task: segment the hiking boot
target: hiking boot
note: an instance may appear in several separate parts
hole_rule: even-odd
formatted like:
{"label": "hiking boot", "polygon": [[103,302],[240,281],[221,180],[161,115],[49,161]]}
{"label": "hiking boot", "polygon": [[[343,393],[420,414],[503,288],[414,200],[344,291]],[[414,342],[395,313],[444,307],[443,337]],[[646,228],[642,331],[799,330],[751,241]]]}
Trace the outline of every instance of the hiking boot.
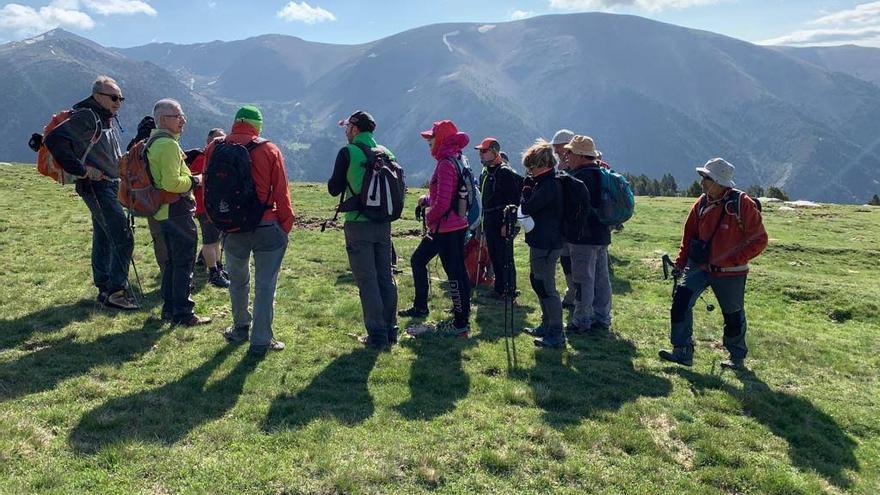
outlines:
{"label": "hiking boot", "polygon": [[363,345],[364,347],[380,351],[390,350],[390,344],[376,344],[372,342],[368,334],[364,334],[356,337],[356,341]]}
{"label": "hiking boot", "polygon": [[729,369],[735,371],[741,371],[748,370],[744,364],[744,360],[739,360],[729,359],[721,362],[720,364],[721,368],[725,369]]}
{"label": "hiking boot", "polygon": [[533,339],[533,344],[537,347],[553,349],[564,349],[566,346],[566,341],[564,337],[555,337],[545,336]]}
{"label": "hiking boot", "polygon": [[422,335],[426,333],[432,332],[436,330],[436,325],[432,323],[425,322],[419,324],[411,325],[406,328],[406,333],[412,337],[417,337]]}
{"label": "hiking boot", "polygon": [[443,336],[451,337],[469,338],[469,324],[462,327],[456,327],[451,319],[438,323],[436,329],[437,333]]}
{"label": "hiking boot", "polygon": [[595,333],[602,333],[610,331],[610,324],[606,324],[600,321],[593,321],[589,330]]}
{"label": "hiking boot", "polygon": [[210,269],[208,280],[213,286],[220,288],[228,288],[230,285],[230,281],[223,275],[222,271],[215,267]]}
{"label": "hiking boot", "polygon": [[686,366],[693,366],[693,347],[675,347],[672,352],[665,350],[660,350],[658,354],[661,359]]}
{"label": "hiking boot", "polygon": [[543,326],[544,325],[540,325],[536,327],[526,327],[521,330],[525,333],[534,337],[543,337],[545,334],[545,330]]}
{"label": "hiking boot", "polygon": [[96,298],[96,300],[98,304],[102,305],[106,304],[107,299],[109,294],[105,291],[104,290],[100,290]]}
{"label": "hiking boot", "polygon": [[250,329],[248,325],[238,326],[233,325],[228,327],[223,333],[224,338],[230,343],[236,344],[244,342],[249,340],[249,331]]}
{"label": "hiking boot", "polygon": [[224,266],[222,262],[218,261],[217,261],[215,266],[223,276],[224,278],[229,279],[229,273],[226,271]]}
{"label": "hiking boot", "polygon": [[414,306],[413,307],[403,310],[398,311],[398,316],[404,317],[419,318],[427,317],[430,311],[426,308],[418,308]]}
{"label": "hiking boot", "polygon": [[178,320],[173,323],[176,325],[180,325],[188,327],[193,327],[210,323],[213,319],[209,317],[202,317],[194,314],[189,317],[183,320]]}
{"label": "hiking boot", "polygon": [[254,357],[264,357],[270,350],[275,351],[279,351],[284,350],[286,346],[283,342],[272,339],[269,344],[265,345],[251,345],[248,350],[248,354]]}
{"label": "hiking boot", "polygon": [[397,344],[398,340],[399,327],[398,326],[394,326],[394,327],[390,329],[388,335],[388,339],[389,345],[393,345]]}
{"label": "hiking boot", "polygon": [[140,308],[123,288],[111,294],[107,295],[104,304],[107,307],[123,310],[135,310]]}

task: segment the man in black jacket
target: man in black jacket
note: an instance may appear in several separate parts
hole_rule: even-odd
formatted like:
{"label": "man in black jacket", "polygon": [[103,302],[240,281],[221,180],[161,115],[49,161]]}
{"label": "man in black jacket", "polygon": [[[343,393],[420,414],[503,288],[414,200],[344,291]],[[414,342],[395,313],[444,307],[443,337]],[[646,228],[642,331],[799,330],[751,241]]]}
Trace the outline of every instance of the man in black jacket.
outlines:
{"label": "man in black jacket", "polygon": [[[570,322],[565,328],[568,333],[580,333],[592,330],[608,329],[611,324],[611,288],[608,267],[608,246],[611,240],[610,228],[601,223],[595,215],[590,215],[588,227],[582,234],[566,239],[571,259],[571,272],[575,290],[575,303]],[[571,141],[565,148],[570,151],[568,173],[584,183],[590,192],[591,207],[595,208],[601,206],[602,197],[600,193],[601,175],[599,153],[592,138],[578,135],[573,137]]]}
{"label": "man in black jacket", "polygon": [[93,228],[93,237],[91,258],[93,281],[99,292],[97,299],[99,303],[113,308],[130,310],[139,308],[128,293],[128,271],[134,244],[125,214],[118,200],[118,161],[122,154],[117,128],[111,124],[124,100],[118,84],[108,76],[99,76],[93,84],[91,96],[74,105],[72,115],[46,135],[45,143],[54,160],[68,173],[77,177],[75,189],[90,210]]}
{"label": "man in black jacket", "polygon": [[522,213],[531,216],[535,226],[525,234],[525,240],[530,248],[530,282],[538,297],[542,312],[542,322],[537,328],[525,328],[524,331],[536,337],[534,342],[536,346],[552,348],[565,348],[565,337],[563,333],[561,300],[555,284],[556,266],[562,251],[563,240],[562,235],[563,203],[562,190],[556,178],[556,161],[550,144],[543,140],[539,140],[523,154],[523,163],[529,175],[524,182],[521,201]]}
{"label": "man in black jacket", "polygon": [[[511,299],[516,298],[516,274],[511,242],[509,253],[502,232],[504,210],[505,206],[518,204],[524,179],[512,169],[501,157],[500,144],[495,138],[487,137],[475,148],[479,153],[483,169],[480,179],[483,213],[483,231],[486,238],[486,243],[495,276],[493,298],[502,299],[506,296],[505,288],[509,286]],[[509,270],[505,269],[509,258],[510,262]]]}

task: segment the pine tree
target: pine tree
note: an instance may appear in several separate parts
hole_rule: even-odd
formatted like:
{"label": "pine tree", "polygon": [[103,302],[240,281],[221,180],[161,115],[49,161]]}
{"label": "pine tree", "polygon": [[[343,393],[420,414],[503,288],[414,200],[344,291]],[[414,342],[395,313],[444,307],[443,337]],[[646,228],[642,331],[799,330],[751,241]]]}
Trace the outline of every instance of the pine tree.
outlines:
{"label": "pine tree", "polygon": [[879,194],[875,194],[869,202],[868,204],[874,206],[880,206],[880,196],[877,195]]}
{"label": "pine tree", "polygon": [[764,188],[759,185],[753,185],[748,188],[746,192],[750,197],[755,198],[763,197],[765,193]]}
{"label": "pine tree", "polygon": [[770,186],[767,191],[768,197],[775,198],[784,201],[790,201],[789,196],[782,189],[775,186]]}
{"label": "pine tree", "polygon": [[702,193],[702,188],[699,181],[695,180],[688,188],[686,193],[688,197],[699,197]]}

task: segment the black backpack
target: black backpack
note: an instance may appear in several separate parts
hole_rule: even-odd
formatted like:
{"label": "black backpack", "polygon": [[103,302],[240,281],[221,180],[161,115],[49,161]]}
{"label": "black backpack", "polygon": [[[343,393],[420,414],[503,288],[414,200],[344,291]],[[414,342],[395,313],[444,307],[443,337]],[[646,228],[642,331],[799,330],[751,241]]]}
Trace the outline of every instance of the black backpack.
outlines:
{"label": "black backpack", "polygon": [[365,172],[360,193],[356,194],[349,186],[353,196],[341,203],[338,211],[356,211],[370,220],[376,222],[388,222],[398,220],[403,212],[406,189],[403,170],[387,150],[381,146],[371,148],[362,143],[352,143],[360,149],[366,157],[366,161],[363,165]]}
{"label": "black backpack", "polygon": [[265,211],[272,206],[268,204],[272,196],[271,188],[265,203],[258,198],[252,174],[252,162],[250,154],[256,147],[269,141],[258,138],[244,145],[232,143],[222,139],[215,142],[213,152],[206,168],[204,184],[205,190],[205,209],[213,224],[223,232],[251,232],[258,226]]}
{"label": "black backpack", "polygon": [[568,173],[561,172],[556,175],[556,179],[560,185],[563,199],[563,214],[562,233],[564,238],[570,242],[574,242],[586,236],[589,232],[589,217],[591,213],[591,199],[590,192],[585,183]]}
{"label": "black backpack", "polygon": [[[748,194],[738,189],[732,188],[728,198],[725,203],[725,212],[734,215],[739,226],[743,229],[743,223],[741,215],[741,205],[742,197]],[[704,193],[700,198],[698,209],[699,212],[705,209],[708,204],[708,198]],[[758,198],[751,198],[754,202],[759,213],[762,213],[762,205]]]}

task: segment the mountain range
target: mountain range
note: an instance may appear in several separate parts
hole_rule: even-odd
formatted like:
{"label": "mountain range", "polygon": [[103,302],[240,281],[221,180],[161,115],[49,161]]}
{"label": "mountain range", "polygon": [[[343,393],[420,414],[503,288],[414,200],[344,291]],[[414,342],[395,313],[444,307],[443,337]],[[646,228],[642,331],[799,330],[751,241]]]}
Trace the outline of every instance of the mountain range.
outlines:
{"label": "mountain range", "polygon": [[863,202],[880,189],[880,50],[860,47],[800,48],[760,46],[721,35],[624,15],[588,13],[546,16],[495,24],[456,23],[425,26],[361,45],[339,45],[309,42],[292,36],[265,35],[238,41],[191,44],[156,43],[130,48],[107,48],[59,29],[25,41],[0,45],[0,63],[13,70],[0,84],[0,104],[16,118],[0,123],[0,158],[33,162],[33,154],[25,146],[28,135],[43,125],[51,114],[85,96],[95,75],[103,72],[119,80],[127,99],[119,118],[130,130],[161,96],[179,99],[190,120],[183,139],[185,147],[201,146],[209,127],[227,126],[240,103],[256,103],[264,111],[264,135],[281,146],[292,179],[325,180],[344,138],[336,122],[359,108],[371,112],[378,122],[377,139],[396,152],[413,185],[425,183],[433,164],[418,133],[436,119],[451,118],[477,142],[485,136],[495,136],[513,157],[538,137],[550,137],[560,127],[593,136],[604,156],[617,170],[656,177],[671,172],[682,187],[695,179],[694,168],[716,155],[735,163],[738,185],[780,186],[795,197],[824,201]]}

